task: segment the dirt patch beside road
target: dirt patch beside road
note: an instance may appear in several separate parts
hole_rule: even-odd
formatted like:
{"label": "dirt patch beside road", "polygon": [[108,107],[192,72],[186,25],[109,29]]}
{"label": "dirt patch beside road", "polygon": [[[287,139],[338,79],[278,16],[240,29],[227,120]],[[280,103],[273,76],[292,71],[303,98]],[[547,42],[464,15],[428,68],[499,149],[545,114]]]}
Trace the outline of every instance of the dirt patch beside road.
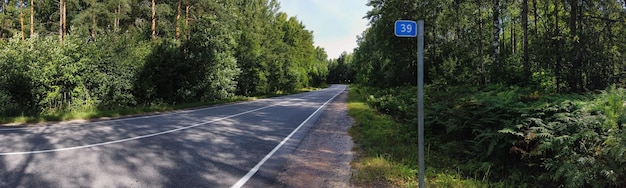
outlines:
{"label": "dirt patch beside road", "polygon": [[353,154],[352,149],[354,145],[352,139],[348,133],[348,130],[354,122],[352,118],[348,116],[346,104],[348,89],[338,96],[336,100],[328,106],[294,152],[290,154],[284,170],[279,174],[277,187],[337,187],[353,187],[350,183],[350,178],[352,174],[350,163],[353,158]]}

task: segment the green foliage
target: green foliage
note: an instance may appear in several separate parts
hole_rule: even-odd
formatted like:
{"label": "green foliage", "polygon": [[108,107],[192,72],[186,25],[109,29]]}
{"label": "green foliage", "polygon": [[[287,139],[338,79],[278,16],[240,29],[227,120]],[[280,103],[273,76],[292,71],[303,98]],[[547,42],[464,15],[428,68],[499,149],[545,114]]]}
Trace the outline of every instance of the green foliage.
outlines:
{"label": "green foliage", "polygon": [[[358,38],[358,46],[353,53],[353,60],[345,72],[354,72],[355,83],[376,87],[368,89],[367,103],[382,113],[390,116],[406,127],[412,127],[417,123],[415,94],[416,76],[416,40],[411,38],[399,38],[392,35],[393,21],[400,19],[425,20],[424,34],[425,102],[426,134],[436,138],[432,140],[437,150],[459,163],[457,168],[463,176],[485,176],[489,180],[502,180],[517,186],[542,187],[562,186],[567,187],[624,187],[624,134],[622,130],[626,121],[625,94],[623,90],[626,47],[626,26],[623,21],[624,3],[620,1],[447,1],[423,2],[370,0],[367,5],[372,8],[366,15],[371,24]],[[395,138],[415,137],[415,132],[405,130],[386,135]],[[614,84],[618,84],[604,91],[592,93]],[[384,133],[397,128],[375,131]],[[331,71],[332,76],[340,75]]]}
{"label": "green foliage", "polygon": [[532,81],[537,84],[537,87],[542,91],[546,93],[552,93],[556,92],[556,85],[554,77],[549,74],[549,73],[542,71],[540,72],[534,72],[532,75]]}
{"label": "green foliage", "polygon": [[622,120],[625,114],[624,107],[624,90],[612,88],[592,97],[574,101],[566,100],[559,103],[538,106],[532,109],[528,113],[523,115],[524,121],[520,124],[503,129],[499,132],[514,136],[514,140],[510,150],[520,156],[525,164],[542,168],[535,172],[540,179],[546,182],[551,182],[569,187],[594,187],[623,186],[626,175],[626,169],[623,167],[626,161],[623,156],[625,150]]}
{"label": "green foliage", "polygon": [[[619,187],[625,185],[626,141],[624,135],[626,90],[612,87],[597,94],[577,95],[543,95],[538,92],[514,86],[491,85],[481,89],[470,87],[446,87],[427,85],[425,92],[425,126],[429,150],[440,154],[428,165],[437,168],[449,168],[453,166],[464,177],[482,177],[486,180],[533,187],[538,186],[560,185],[568,187]],[[361,94],[368,104],[379,112],[394,118],[396,122],[386,122],[368,117],[354,117],[372,123],[373,127],[363,127],[360,123],[357,129],[363,138],[371,142],[364,145],[365,150],[378,154],[388,154],[405,165],[414,165],[416,150],[406,148],[414,146],[417,135],[415,129],[416,121],[416,87],[398,87],[386,89],[365,88],[350,90]],[[374,143],[386,143],[380,145]]]}
{"label": "green foliage", "polygon": [[425,83],[484,86],[489,83],[537,87],[547,92],[578,92],[602,89],[612,84],[623,82],[623,70],[626,65],[623,55],[626,51],[624,44],[626,40],[626,26],[623,21],[624,3],[619,1],[604,2],[596,1],[566,1],[550,2],[524,1],[505,2],[497,1],[438,1],[433,3],[371,0],[366,4],[372,8],[364,17],[370,20],[369,27],[358,38],[358,46],[354,51],[353,69],[357,83],[385,88],[401,86],[407,84],[416,85],[416,54],[417,43],[414,38],[401,38],[390,35],[395,19],[425,20],[424,34],[425,46],[424,56],[425,74]]}
{"label": "green foliage", "polygon": [[113,109],[121,107],[133,106],[138,104],[137,98],[134,94],[135,80],[137,80],[137,72],[145,65],[147,56],[151,51],[150,43],[142,40],[136,35],[125,34],[121,35],[107,35],[102,37],[95,43],[90,43],[84,47],[93,57],[93,61],[89,62],[86,70],[91,75],[85,79],[88,90],[92,91],[92,95],[96,97],[99,102],[98,108],[103,109]]}
{"label": "green foliage", "polygon": [[[407,116],[401,117],[385,114],[392,112],[400,112],[398,105],[415,96],[415,87],[402,87],[386,90],[381,90],[355,85],[351,85],[348,106],[350,115],[357,121],[349,131],[363,153],[356,161],[357,172],[355,177],[357,184],[363,183],[380,187],[388,186],[401,187],[415,187],[417,183],[417,163],[418,159],[417,146],[417,135],[416,124],[404,122],[413,117],[416,109],[402,109]],[[496,187],[502,187],[502,183],[487,183],[491,174],[489,164],[485,163],[481,165],[461,165],[457,163],[466,163],[467,156],[458,158],[450,156],[448,151],[458,151],[467,146],[455,141],[445,140],[441,137],[428,133],[425,139],[427,147],[425,156],[427,168],[426,181],[428,186],[438,187],[445,186]],[[465,170],[472,171],[474,177],[463,175]],[[459,171],[458,167],[463,168],[463,172]]]}
{"label": "green foliage", "polygon": [[307,30],[296,18],[280,12],[277,1],[272,0],[250,1],[181,1],[180,8],[177,1],[156,1],[156,38],[151,37],[152,6],[148,1],[137,0],[95,1],[67,1],[67,23],[63,37],[59,36],[59,7],[55,0],[43,0],[35,3],[34,35],[21,40],[17,7],[9,6],[0,9],[0,92],[0,117],[14,116],[54,116],[81,112],[108,111],[129,108],[148,108],[161,105],[217,101],[231,98],[237,95],[261,95],[297,91],[301,88],[324,85],[328,71],[326,52],[321,48],[314,48],[311,30]]}
{"label": "green foliage", "polygon": [[89,75],[84,75],[86,63],[90,61],[90,57],[82,55],[79,51],[79,47],[80,43],[76,40],[68,40],[62,47],[51,37],[47,37],[40,40],[37,38],[31,38],[25,43],[20,42],[17,38],[14,38],[3,48],[7,55],[3,57],[0,61],[7,72],[6,77],[0,82],[13,99],[22,108],[8,113],[13,115],[22,114],[29,114],[53,110],[79,109],[94,104],[86,87],[85,89],[84,78]]}
{"label": "green foliage", "polygon": [[328,75],[326,79],[330,83],[353,83],[355,79],[355,72],[353,72],[352,64],[353,60],[353,55],[343,52],[337,60],[332,60],[328,65]]}
{"label": "green foliage", "polygon": [[0,114],[6,114],[10,111],[14,110],[16,107],[16,106],[12,101],[12,99],[10,95],[3,90],[0,90]]}

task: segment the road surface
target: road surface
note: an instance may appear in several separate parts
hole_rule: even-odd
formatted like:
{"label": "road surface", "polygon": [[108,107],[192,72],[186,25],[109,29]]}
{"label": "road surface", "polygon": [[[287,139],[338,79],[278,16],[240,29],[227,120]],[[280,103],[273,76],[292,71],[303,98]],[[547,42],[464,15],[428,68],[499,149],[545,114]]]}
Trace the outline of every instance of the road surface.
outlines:
{"label": "road surface", "polygon": [[295,148],[327,104],[340,94],[347,87],[342,85],[335,85],[323,90],[280,97],[199,109],[178,111],[154,115],[84,123],[66,123],[58,125],[0,129],[0,187],[267,187],[273,185],[276,180],[276,176],[286,162],[285,157]]}

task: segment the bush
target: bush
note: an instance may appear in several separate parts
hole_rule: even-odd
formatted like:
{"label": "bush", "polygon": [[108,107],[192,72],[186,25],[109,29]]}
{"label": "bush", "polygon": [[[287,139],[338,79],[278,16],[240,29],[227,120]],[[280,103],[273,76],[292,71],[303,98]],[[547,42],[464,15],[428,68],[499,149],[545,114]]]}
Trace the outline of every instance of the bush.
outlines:
{"label": "bush", "polygon": [[[540,92],[514,86],[490,85],[480,89],[462,86],[441,88],[427,86],[425,90],[425,123],[427,142],[432,144],[433,150],[437,150],[458,163],[455,170],[460,170],[465,176],[484,176],[488,179],[530,186],[547,186],[560,185],[568,187],[617,187],[626,185],[626,132],[623,128],[626,124],[626,90],[622,89],[610,88],[597,94],[543,95]],[[413,138],[417,138],[416,125],[416,87],[398,87],[400,88],[382,89],[370,88],[366,89],[368,104],[382,113],[390,115],[403,124],[390,127],[381,125],[373,132],[385,133],[402,144],[415,143]],[[379,150],[384,153],[389,151]]]}
{"label": "bush", "polygon": [[1,89],[0,90],[0,115],[7,114],[12,114],[16,109],[17,105],[14,104],[10,95],[5,91]]}
{"label": "bush", "polygon": [[524,114],[524,121],[516,126],[503,129],[499,132],[514,135],[515,139],[510,150],[518,155],[525,164],[541,167],[539,171],[534,173],[546,184],[556,184],[568,187],[620,187],[626,185],[626,157],[626,140],[623,121],[626,114],[624,107],[625,96],[626,92],[622,89],[610,88],[600,94],[578,100],[565,100],[559,103],[537,107],[531,110],[528,114]]}

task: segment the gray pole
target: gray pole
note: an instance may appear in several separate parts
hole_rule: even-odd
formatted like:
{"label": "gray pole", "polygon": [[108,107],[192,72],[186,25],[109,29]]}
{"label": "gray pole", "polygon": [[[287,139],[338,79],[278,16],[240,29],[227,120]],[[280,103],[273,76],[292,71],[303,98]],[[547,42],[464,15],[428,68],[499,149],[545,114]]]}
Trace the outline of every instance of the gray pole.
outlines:
{"label": "gray pole", "polygon": [[418,148],[419,182],[419,188],[425,188],[424,175],[425,171],[424,156],[424,119],[423,82],[424,77],[423,64],[423,57],[424,39],[423,34],[424,36],[424,21],[419,19],[417,23],[418,25],[418,67],[417,65],[418,73],[418,133]]}

